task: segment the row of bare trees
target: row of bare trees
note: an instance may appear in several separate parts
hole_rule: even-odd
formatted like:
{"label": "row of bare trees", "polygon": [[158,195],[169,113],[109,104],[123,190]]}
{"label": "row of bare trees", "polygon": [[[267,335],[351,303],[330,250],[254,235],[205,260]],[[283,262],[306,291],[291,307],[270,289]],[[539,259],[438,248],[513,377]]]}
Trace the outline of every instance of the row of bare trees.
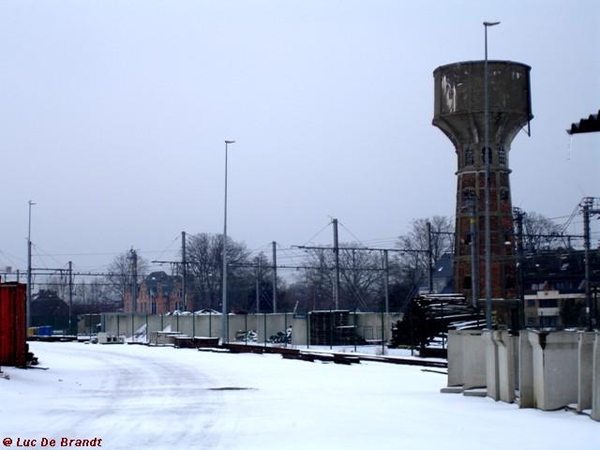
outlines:
{"label": "row of bare trees", "polygon": [[[279,311],[303,311],[332,308],[336,303],[339,308],[372,311],[382,310],[387,295],[390,310],[401,310],[421,286],[427,286],[430,272],[443,255],[453,253],[454,225],[449,217],[436,216],[413,221],[409,233],[399,237],[395,247],[390,249],[370,249],[356,243],[340,244],[338,249],[324,247],[308,249],[303,262],[293,278],[277,278],[277,306]],[[254,257],[243,243],[237,242],[228,237],[227,249],[228,271],[228,302],[232,311],[264,312],[272,311],[274,298],[272,264],[263,252]],[[150,264],[132,249],[115,257],[108,269],[108,275],[77,284],[69,289],[63,278],[52,280],[45,288],[54,289],[65,301],[71,294],[77,303],[101,305],[103,309],[119,307],[127,295],[136,295],[141,282],[148,273]],[[219,234],[200,233],[187,237],[186,266],[186,281],[187,297],[194,310],[205,308],[220,310],[222,294],[222,264],[223,236]],[[564,245],[560,235],[560,228],[552,221],[537,213],[530,213],[524,216],[524,246],[528,251]],[[182,280],[182,264],[173,266],[172,275]]]}

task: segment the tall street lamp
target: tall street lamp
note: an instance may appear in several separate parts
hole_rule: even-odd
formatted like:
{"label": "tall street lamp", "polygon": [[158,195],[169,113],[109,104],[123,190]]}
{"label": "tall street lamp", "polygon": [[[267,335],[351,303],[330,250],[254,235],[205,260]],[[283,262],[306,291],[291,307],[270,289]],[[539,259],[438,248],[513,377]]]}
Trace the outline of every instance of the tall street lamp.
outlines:
{"label": "tall street lamp", "polygon": [[486,297],[486,329],[492,329],[492,322],[491,318],[492,312],[492,293],[491,270],[491,246],[490,223],[490,159],[491,153],[489,145],[489,114],[488,81],[488,60],[487,33],[488,27],[494,26],[500,24],[500,22],[483,22],[485,35],[485,49],[484,72],[484,142],[485,176],[485,228],[484,232],[485,238],[485,275]]}
{"label": "tall street lamp", "polygon": [[224,202],[224,220],[223,243],[223,252],[222,256],[223,264],[222,273],[223,271],[222,280],[222,344],[226,343],[228,340],[227,293],[227,193],[228,179],[227,175],[228,159],[228,145],[235,143],[233,140],[225,140],[225,179]]}
{"label": "tall street lamp", "polygon": [[36,204],[33,201],[29,200],[28,205],[28,228],[27,251],[27,279],[26,302],[26,320],[28,330],[31,326],[31,290],[32,278],[31,274],[32,270],[32,254],[31,231],[31,214],[32,206]]}

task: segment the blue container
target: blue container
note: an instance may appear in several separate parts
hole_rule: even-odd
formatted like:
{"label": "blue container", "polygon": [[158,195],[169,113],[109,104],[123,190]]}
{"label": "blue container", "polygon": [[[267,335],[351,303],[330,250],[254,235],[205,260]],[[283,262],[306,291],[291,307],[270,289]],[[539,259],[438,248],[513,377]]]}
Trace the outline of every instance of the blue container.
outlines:
{"label": "blue container", "polygon": [[38,333],[37,331],[38,336],[52,336],[53,332],[53,327],[51,326],[41,326],[39,327],[38,328]]}

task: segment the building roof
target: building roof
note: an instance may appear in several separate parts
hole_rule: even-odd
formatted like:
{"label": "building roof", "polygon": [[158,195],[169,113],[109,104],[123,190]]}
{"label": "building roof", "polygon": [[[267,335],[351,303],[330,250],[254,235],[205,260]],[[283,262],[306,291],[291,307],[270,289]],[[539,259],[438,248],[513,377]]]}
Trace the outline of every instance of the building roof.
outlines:
{"label": "building roof", "polygon": [[594,114],[590,115],[587,119],[583,118],[577,123],[573,123],[570,129],[567,130],[567,133],[571,134],[585,133],[592,132],[596,132],[600,131],[600,110],[598,114]]}
{"label": "building roof", "polygon": [[149,274],[145,279],[145,283],[151,295],[157,295],[160,287],[163,295],[168,296],[174,291],[175,285],[178,280],[178,277],[168,275],[162,271],[157,271]]}

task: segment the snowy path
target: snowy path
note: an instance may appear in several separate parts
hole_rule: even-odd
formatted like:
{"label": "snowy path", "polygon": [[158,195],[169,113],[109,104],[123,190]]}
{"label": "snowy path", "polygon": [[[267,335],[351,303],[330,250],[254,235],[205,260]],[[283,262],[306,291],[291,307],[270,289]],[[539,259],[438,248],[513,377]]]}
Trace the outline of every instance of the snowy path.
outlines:
{"label": "snowy path", "polygon": [[[24,395],[30,388],[34,397],[28,399],[28,410],[18,422],[5,430],[20,430],[19,434],[25,436],[62,436],[84,438],[102,437],[108,448],[174,448],[192,433],[210,448],[217,447],[219,435],[211,432],[212,424],[226,411],[220,393],[207,390],[211,379],[192,362],[170,361],[174,349],[152,349],[141,347],[130,353],[122,346],[90,346],[78,344],[37,344],[33,347],[43,365],[51,368],[47,371],[30,370],[25,374],[36,383],[35,387],[22,385]],[[25,373],[16,370],[10,382],[15,383]]]}
{"label": "snowy path", "polygon": [[276,355],[222,354],[128,345],[101,346],[72,343],[32,343],[31,348],[49,370],[24,370],[4,368],[10,379],[0,379],[0,438],[22,439],[36,439],[38,449],[43,437],[56,439],[58,449],[61,438],[85,439],[100,438],[104,449],[367,449],[500,449],[516,447],[531,449],[598,448],[597,438],[600,434],[600,424],[588,418],[561,411],[549,413],[527,410],[485,399],[439,394],[439,388],[445,385],[445,376],[424,372],[420,368],[374,363],[346,366],[285,360]]}

